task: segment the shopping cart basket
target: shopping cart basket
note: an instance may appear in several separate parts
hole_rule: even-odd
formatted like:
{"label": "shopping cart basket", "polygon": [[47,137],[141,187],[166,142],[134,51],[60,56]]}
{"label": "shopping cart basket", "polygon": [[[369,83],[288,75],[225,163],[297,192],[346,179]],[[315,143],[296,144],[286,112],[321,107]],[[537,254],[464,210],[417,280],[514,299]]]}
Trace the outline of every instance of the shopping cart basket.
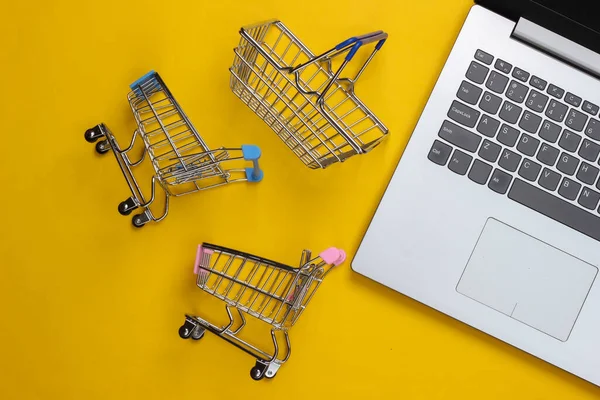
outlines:
{"label": "shopping cart basket", "polygon": [[[382,47],[388,35],[381,31],[350,38],[316,57],[281,21],[273,20],[267,22],[242,28],[240,44],[234,50],[235,54],[230,83],[232,91],[259,116],[309,168],[324,168],[336,162],[341,162],[354,155],[368,152],[380,143],[389,131],[356,95],[354,89],[355,84],[375,55]],[[376,43],[375,48],[353,78],[342,78],[341,74],[363,44]],[[345,53],[345,57],[334,73],[332,65],[332,59]]]}
{"label": "shopping cart basket", "polygon": [[[209,149],[159,75],[152,70],[130,85],[131,90],[128,95],[128,100],[134,115],[137,125],[127,148],[121,148],[112,132],[102,123],[86,131],[85,138],[88,142],[95,142],[101,138],[105,138],[96,143],[96,151],[101,154],[112,151],[131,191],[132,196],[119,204],[118,211],[123,215],[129,215],[135,208],[142,208],[143,212],[134,216],[132,222],[134,226],[141,227],[150,221],[159,222],[167,216],[170,196],[179,196],[230,183],[242,181],[258,182],[264,177],[258,163],[261,153],[259,147],[252,145],[243,145],[239,148],[227,148]],[[147,153],[155,172],[152,176],[150,198],[144,195],[134,175],[132,168],[142,163]],[[164,209],[157,217],[150,208],[156,197],[156,183],[165,191],[165,202]],[[129,155],[139,136],[144,146],[141,154],[132,160]],[[253,162],[251,167],[240,165],[245,161]]]}
{"label": "shopping cart basket", "polygon": [[[183,338],[201,339],[206,329],[233,344],[256,358],[256,363],[250,372],[252,379],[259,380],[264,377],[273,378],[282,364],[290,357],[291,347],[288,330],[297,320],[304,310],[331,267],[341,264],[346,258],[345,252],[332,247],[320,253],[318,257],[312,258],[309,250],[303,251],[299,268],[295,268],[257,256],[215,245],[204,243],[198,247],[194,270],[197,275],[197,285],[203,290],[224,301],[229,320],[227,324],[220,327],[198,316],[186,315],[185,324],[179,328],[179,335]],[[246,324],[245,313],[270,325],[273,345],[272,351],[263,349],[240,338],[239,334]],[[237,322],[233,315],[232,308],[240,316]],[[281,349],[281,337],[285,342],[285,349]]]}

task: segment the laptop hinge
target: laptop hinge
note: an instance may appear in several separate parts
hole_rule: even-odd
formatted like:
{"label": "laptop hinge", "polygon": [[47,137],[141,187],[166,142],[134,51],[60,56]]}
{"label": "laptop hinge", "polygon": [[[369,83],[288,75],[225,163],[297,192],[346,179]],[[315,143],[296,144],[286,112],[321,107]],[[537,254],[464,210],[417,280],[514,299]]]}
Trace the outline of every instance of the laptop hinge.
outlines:
{"label": "laptop hinge", "polygon": [[566,62],[593,74],[600,77],[600,54],[593,51],[526,19],[521,17],[517,23],[513,32],[512,36],[552,55]]}

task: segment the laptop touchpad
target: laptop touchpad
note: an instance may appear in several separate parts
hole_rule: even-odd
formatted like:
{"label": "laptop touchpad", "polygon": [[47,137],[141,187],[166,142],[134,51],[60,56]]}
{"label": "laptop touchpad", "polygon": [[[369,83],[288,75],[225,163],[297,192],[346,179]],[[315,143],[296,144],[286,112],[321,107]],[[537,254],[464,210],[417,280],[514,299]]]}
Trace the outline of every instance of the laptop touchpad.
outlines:
{"label": "laptop touchpad", "polygon": [[479,302],[562,341],[567,340],[598,271],[596,267],[490,217],[487,222],[457,286],[457,291]]}

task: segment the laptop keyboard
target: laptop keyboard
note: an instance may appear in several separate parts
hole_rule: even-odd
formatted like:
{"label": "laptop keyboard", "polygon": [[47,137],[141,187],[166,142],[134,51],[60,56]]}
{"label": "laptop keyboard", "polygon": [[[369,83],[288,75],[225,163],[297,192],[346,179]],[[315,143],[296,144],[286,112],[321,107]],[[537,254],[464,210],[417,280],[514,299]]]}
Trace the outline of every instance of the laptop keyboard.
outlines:
{"label": "laptop keyboard", "polygon": [[600,120],[596,119],[600,107],[563,88],[484,51],[477,50],[456,93],[456,98],[451,105],[428,155],[429,160],[497,193],[539,212],[596,240],[600,240],[600,166],[598,162],[600,151]]}

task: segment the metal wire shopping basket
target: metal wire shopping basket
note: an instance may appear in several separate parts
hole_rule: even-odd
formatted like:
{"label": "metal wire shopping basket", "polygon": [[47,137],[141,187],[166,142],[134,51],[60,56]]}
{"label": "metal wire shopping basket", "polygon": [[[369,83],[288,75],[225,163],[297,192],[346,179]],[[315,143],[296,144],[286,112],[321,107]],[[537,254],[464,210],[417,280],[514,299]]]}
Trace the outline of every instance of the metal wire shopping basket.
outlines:
{"label": "metal wire shopping basket", "polygon": [[[380,143],[387,134],[389,130],[355,94],[354,87],[367,66],[386,41],[387,33],[380,31],[348,39],[316,57],[281,21],[272,20],[267,22],[245,27],[240,30],[241,40],[234,50],[235,54],[233,65],[230,69],[231,75],[230,85],[233,92],[272,129],[295,154],[310,168],[324,168],[336,162],[341,162],[354,155],[368,152]],[[367,43],[376,43],[374,50],[353,78],[342,78],[341,74],[360,48]],[[332,59],[345,54],[345,58],[334,73],[332,67]]]}
{"label": "metal wire shopping basket", "polygon": [[[96,142],[99,138],[104,139],[96,143],[96,151],[101,154],[112,151],[131,191],[132,196],[119,204],[118,211],[123,215],[129,215],[135,208],[142,208],[143,212],[134,216],[132,222],[134,226],[140,227],[151,221],[159,222],[167,216],[170,196],[179,196],[230,183],[242,181],[258,182],[264,177],[258,163],[261,153],[259,147],[252,145],[243,145],[238,148],[221,147],[216,149],[210,149],[194,127],[157,72],[151,71],[131,84],[128,98],[137,126],[127,147],[121,148],[112,132],[102,123],[86,131],[84,137],[89,142]],[[142,163],[147,153],[154,170],[151,182],[151,190],[150,197],[145,196],[133,173],[133,168]],[[157,217],[150,208],[156,197],[156,183],[165,191],[165,209]],[[144,146],[140,154],[131,159],[130,154],[139,137]],[[243,165],[245,161],[251,161],[251,166]]]}
{"label": "metal wire shopping basket", "polygon": [[[274,377],[281,365],[290,357],[291,347],[288,330],[298,319],[331,268],[344,262],[346,255],[344,251],[332,247],[320,253],[318,257],[312,258],[310,250],[303,251],[299,268],[295,268],[257,256],[215,245],[204,243],[198,247],[194,270],[197,275],[197,286],[224,302],[229,319],[226,325],[218,326],[198,316],[186,315],[185,324],[179,328],[179,335],[183,338],[201,339],[206,329],[233,344],[256,358],[256,364],[251,370],[251,377],[256,380]],[[239,335],[246,324],[246,314],[270,325],[273,345],[272,351],[266,350],[243,339]],[[240,316],[238,321],[233,317],[232,308]],[[285,350],[281,346],[281,335],[285,342]]]}

